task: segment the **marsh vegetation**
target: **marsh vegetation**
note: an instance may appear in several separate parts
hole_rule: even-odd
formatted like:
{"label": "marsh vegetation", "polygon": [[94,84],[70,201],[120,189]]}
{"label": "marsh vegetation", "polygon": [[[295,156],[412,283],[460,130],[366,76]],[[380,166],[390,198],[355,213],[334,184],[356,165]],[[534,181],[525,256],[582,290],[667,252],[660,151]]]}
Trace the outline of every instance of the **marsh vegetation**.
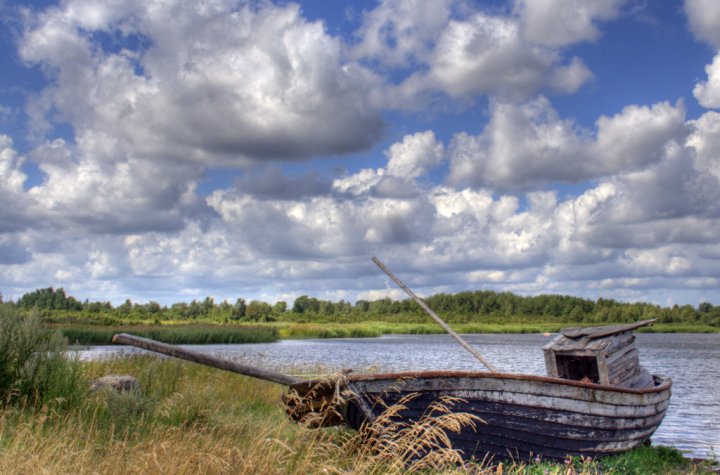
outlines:
{"label": "marsh vegetation", "polygon": [[[0,464],[7,473],[261,473],[456,473],[460,474],[679,473],[711,473],[709,465],[691,463],[674,449],[646,447],[622,456],[598,460],[568,458],[564,463],[548,463],[540,457],[532,464],[487,460],[463,464],[455,451],[446,445],[438,428],[450,430],[457,424],[476,423],[438,407],[436,416],[422,422],[425,426],[397,426],[390,416],[361,432],[335,428],[314,430],[292,423],[285,415],[280,399],[282,386],[175,360],[139,356],[84,362],[67,358],[59,334],[43,332],[37,322],[1,308],[2,335],[14,335],[4,339],[0,417]],[[122,393],[109,390],[89,392],[89,380],[107,374],[131,374],[140,381],[140,388]],[[7,358],[24,351],[24,355],[39,355],[29,367],[26,358]]]}

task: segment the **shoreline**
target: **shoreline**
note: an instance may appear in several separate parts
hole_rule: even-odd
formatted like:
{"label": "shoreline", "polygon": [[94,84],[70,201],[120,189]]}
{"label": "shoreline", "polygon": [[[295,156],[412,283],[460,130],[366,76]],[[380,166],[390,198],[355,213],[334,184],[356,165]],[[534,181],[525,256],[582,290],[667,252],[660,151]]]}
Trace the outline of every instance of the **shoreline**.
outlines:
{"label": "shoreline", "polygon": [[[49,324],[45,328],[61,331],[71,345],[110,345],[113,333],[129,333],[173,344],[223,344],[260,343],[287,340],[350,338],[374,338],[386,335],[404,335],[441,334],[447,333],[438,325],[433,323],[405,323],[369,321],[356,323],[305,323],[287,322],[223,324],[205,322],[199,323],[169,323],[159,324],[138,323],[115,325],[69,324]],[[541,322],[537,323],[456,323],[451,325],[459,334],[553,334],[563,328],[575,326],[589,326],[579,322]],[[720,333],[720,328],[705,325],[669,324],[660,323],[638,330],[637,333],[676,333],[699,334]]]}

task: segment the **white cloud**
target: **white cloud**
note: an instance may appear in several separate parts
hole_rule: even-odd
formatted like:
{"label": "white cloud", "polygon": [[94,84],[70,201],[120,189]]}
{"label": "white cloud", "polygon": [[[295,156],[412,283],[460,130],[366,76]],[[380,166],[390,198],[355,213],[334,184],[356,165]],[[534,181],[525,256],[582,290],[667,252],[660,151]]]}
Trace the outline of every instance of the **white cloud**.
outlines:
{"label": "white cloud", "polygon": [[714,0],[685,0],[684,5],[685,11],[688,17],[690,29],[698,40],[705,41],[720,49],[720,3]]}
{"label": "white cloud", "polygon": [[[474,10],[472,5],[441,0],[420,4],[410,0],[388,0],[365,14],[356,45],[345,45],[320,23],[303,19],[297,6],[223,1],[206,3],[68,1],[34,14],[31,10],[19,47],[23,60],[42,69],[50,85],[30,100],[27,111],[38,135],[66,122],[74,135],[63,140],[44,136],[34,150],[19,154],[9,136],[0,135],[0,286],[7,297],[41,286],[64,285],[69,292],[99,300],[152,299],[171,302],[184,298],[290,298],[302,293],[351,299],[394,294],[367,258],[377,253],[418,292],[456,291],[471,287],[526,292],[567,292],[594,297],[596,290],[629,298],[657,297],[663,288],[710,294],[715,289],[720,261],[720,114],[711,111],[687,123],[683,104],[629,105],[613,115],[599,117],[592,130],[560,115],[544,96],[527,101],[539,91],[574,92],[592,77],[582,59],[565,57],[557,48],[597,38],[599,22],[616,17],[621,2],[538,1],[520,3],[514,13]],[[479,133],[457,133],[447,147],[428,125],[386,148],[386,162],[343,176],[284,171],[273,158],[298,159],[367,149],[383,130],[380,108],[425,106],[440,94],[462,101],[481,95],[490,95],[489,122]],[[197,190],[210,168],[228,165],[248,166],[244,176],[204,197]],[[714,104],[714,69],[708,69],[709,81],[696,86],[697,97],[707,108]],[[586,182],[578,197],[548,189],[553,182]],[[574,12],[576,23],[536,11],[538,4]],[[428,177],[448,159],[450,185],[438,185]],[[43,174],[28,181],[27,160]]]}
{"label": "white cloud", "polygon": [[516,0],[516,10],[521,20],[523,36],[530,42],[551,47],[561,47],[584,41],[596,41],[600,35],[596,25],[597,21],[611,20],[617,17],[625,0]]}
{"label": "white cloud", "polygon": [[[690,29],[696,38],[712,45],[720,50],[720,2],[712,0],[685,0],[685,11],[688,17]],[[714,58],[712,63],[706,66],[707,81],[697,82],[693,90],[693,95],[704,108],[720,108],[720,52]]]}
{"label": "white cloud", "polygon": [[428,73],[416,73],[399,86],[403,96],[411,96],[425,90],[439,89],[454,97],[470,96],[484,94],[514,99],[526,97],[543,88],[555,88],[565,92],[573,92],[590,78],[591,74],[579,59],[574,59],[570,66],[563,66],[557,52],[525,43],[521,39],[518,23],[510,17],[492,16],[480,12],[467,19],[450,21],[440,38],[432,56]]}
{"label": "white cloud", "polygon": [[720,182],[720,113],[714,112],[707,112],[697,119],[689,122],[692,129],[692,133],[688,138],[687,145],[693,149],[696,155],[695,166],[698,171],[711,174]]}
{"label": "white cloud", "polygon": [[438,166],[444,159],[444,145],[436,140],[435,134],[431,131],[427,131],[410,135],[405,135],[402,142],[393,144],[385,153],[389,159],[386,168],[388,173],[395,176],[410,180],[420,177],[434,167]]}
{"label": "white cloud", "polygon": [[24,158],[17,153],[12,140],[9,136],[0,134],[0,201],[2,205],[0,209],[0,233],[19,230],[31,225],[34,218],[30,212],[31,202],[25,197],[24,188],[27,177],[22,170]]}
{"label": "white cloud", "polygon": [[463,133],[455,135],[450,149],[451,165],[449,179],[451,183],[466,183],[476,186],[489,186],[501,189],[525,188],[553,182],[574,182],[606,176],[623,171],[637,169],[658,161],[664,156],[669,145],[683,142],[687,132],[684,121],[684,108],[681,103],[674,106],[662,102],[652,106],[628,106],[613,117],[602,116],[596,121],[597,129],[595,136],[579,127],[570,120],[560,118],[547,99],[541,97],[521,105],[497,102],[492,105],[490,121],[481,134],[474,136]]}
{"label": "white cloud", "polygon": [[713,62],[705,67],[706,72],[708,77],[707,81],[698,82],[693,89],[693,94],[702,107],[720,109],[720,52],[714,58]]}
{"label": "white cloud", "polygon": [[163,163],[124,157],[120,145],[118,152],[112,149],[118,143],[113,137],[89,135],[80,138],[76,147],[70,146],[60,139],[41,146],[33,152],[33,159],[45,175],[45,181],[27,191],[27,196],[37,203],[37,214],[59,226],[80,226],[87,231],[102,233],[120,233],[150,230],[173,230],[182,227],[186,217],[201,217],[205,212],[205,206],[195,193],[195,181],[201,173],[199,167],[188,164],[179,164],[170,168]]}
{"label": "white cloud", "polygon": [[[374,80],[371,72],[342,60],[340,41],[328,35],[321,22],[309,22],[302,18],[297,5],[278,7],[266,3],[259,7],[223,2],[207,6],[177,2],[142,2],[125,5],[68,1],[60,8],[50,8],[39,15],[22,39],[20,50],[23,60],[40,65],[55,82],[49,91],[51,105],[81,131],[112,131],[138,155],[200,160],[204,163],[237,163],[270,157],[288,158],[349,152],[370,146],[384,125],[376,109],[369,105],[368,94]],[[145,39],[134,50],[106,51],[93,34],[101,32],[125,37],[132,35]]]}
{"label": "white cloud", "polygon": [[447,24],[451,11],[451,0],[384,0],[374,9],[364,13],[363,23],[357,33],[360,42],[351,48],[352,56],[359,59],[369,58],[391,66],[406,66],[415,61],[425,62],[431,54],[435,41]]}
{"label": "white cloud", "polygon": [[[377,102],[385,106],[412,109],[422,107],[438,94],[447,95],[456,100],[465,100],[480,95],[496,96],[513,100],[524,99],[541,90],[563,93],[574,93],[594,76],[580,58],[576,57],[565,60],[558,52],[540,42],[526,41],[519,16],[496,9],[489,13],[466,3],[447,0],[436,0],[420,3],[414,0],[383,0],[375,9],[365,12],[362,25],[356,33],[359,39],[350,51],[354,58],[364,62],[379,63],[390,70],[387,81],[391,84],[375,95]],[[594,18],[610,18],[611,7],[589,7],[580,8]]]}

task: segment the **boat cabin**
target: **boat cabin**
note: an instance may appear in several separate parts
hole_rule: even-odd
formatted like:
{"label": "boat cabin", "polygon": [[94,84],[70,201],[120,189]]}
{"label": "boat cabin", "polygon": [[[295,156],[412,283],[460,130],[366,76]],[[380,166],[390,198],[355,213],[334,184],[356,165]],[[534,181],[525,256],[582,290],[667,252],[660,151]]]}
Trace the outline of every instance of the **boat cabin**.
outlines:
{"label": "boat cabin", "polygon": [[644,388],[654,385],[653,377],[639,363],[639,354],[632,330],[654,323],[654,319],[627,324],[597,327],[569,328],[560,331],[560,335],[543,348],[548,376],[552,377],[629,388]]}

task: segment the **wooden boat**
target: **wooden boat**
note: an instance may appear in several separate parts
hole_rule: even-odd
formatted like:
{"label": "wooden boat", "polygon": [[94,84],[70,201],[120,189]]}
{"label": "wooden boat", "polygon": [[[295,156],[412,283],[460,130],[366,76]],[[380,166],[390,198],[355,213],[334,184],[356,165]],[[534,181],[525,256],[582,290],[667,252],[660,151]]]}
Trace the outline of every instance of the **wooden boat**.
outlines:
{"label": "wooden boat", "polygon": [[[432,371],[355,375],[348,371],[335,378],[307,380],[252,367],[126,334],[115,335],[113,342],[127,344],[289,386],[283,399],[289,416],[314,428],[345,424],[355,429],[377,420],[388,407],[401,403],[404,408],[395,417],[407,421],[419,421],[434,402],[450,397],[454,402],[453,411],[479,417],[478,423],[448,434],[452,444],[467,459],[499,459],[530,460],[537,456],[561,460],[569,455],[595,457],[624,452],[645,444],[661,423],[669,404],[672,383],[669,377],[649,375],[640,365],[633,330],[654,321],[646,321],[624,325],[566,329],[543,349],[549,377],[498,372],[478,354],[479,359],[492,371]],[[375,262],[435,318],[440,319],[380,263]],[[440,320],[441,324],[471,352],[477,353]]]}
{"label": "wooden boat", "polygon": [[[452,371],[425,371],[387,374],[355,375],[349,374],[340,381],[305,381],[289,386],[300,395],[311,395],[299,404],[288,408],[289,414],[297,420],[318,420],[317,425],[331,425],[343,422],[356,429],[380,416],[385,407],[400,403],[408,394],[415,397],[401,402],[408,408],[400,413],[406,420],[419,420],[433,402],[443,397],[458,398],[453,411],[474,415],[483,421],[456,433],[449,434],[455,449],[460,449],[465,458],[483,459],[489,455],[497,459],[530,460],[538,455],[544,458],[563,459],[569,455],[595,457],[624,452],[645,444],[661,423],[668,407],[671,393],[671,379],[663,376],[654,376],[645,383],[644,376],[635,387],[623,385],[520,374]],[[607,338],[629,342],[619,350],[623,355],[634,352],[633,337],[628,338],[629,326],[601,327],[614,333]],[[335,409],[339,415],[323,420],[328,408],[336,404],[338,388],[349,390],[352,396]],[[568,355],[555,353],[563,361],[567,361]],[[637,374],[645,374],[641,367]]]}

